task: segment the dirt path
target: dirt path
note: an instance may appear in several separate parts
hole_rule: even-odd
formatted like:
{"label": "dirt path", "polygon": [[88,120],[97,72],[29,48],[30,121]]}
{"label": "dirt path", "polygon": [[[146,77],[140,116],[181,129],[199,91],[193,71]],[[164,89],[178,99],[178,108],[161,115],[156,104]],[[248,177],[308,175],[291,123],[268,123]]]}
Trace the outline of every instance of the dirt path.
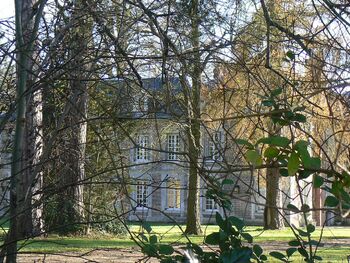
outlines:
{"label": "dirt path", "polygon": [[[55,263],[59,262],[76,263],[90,262],[107,263],[124,263],[147,262],[141,259],[144,257],[139,248],[125,248],[123,249],[99,249],[95,250],[85,253],[71,252],[56,254],[41,254],[29,253],[31,254],[24,253],[19,255],[18,262],[23,263]],[[349,248],[349,256],[350,254],[350,239],[328,239],[324,241],[324,248],[331,249],[335,247]],[[284,249],[288,246],[286,242],[272,241],[274,242],[268,241],[270,242],[262,242],[258,243],[267,251],[278,250],[278,248]],[[153,259],[146,261],[153,263],[158,262],[158,261]]]}

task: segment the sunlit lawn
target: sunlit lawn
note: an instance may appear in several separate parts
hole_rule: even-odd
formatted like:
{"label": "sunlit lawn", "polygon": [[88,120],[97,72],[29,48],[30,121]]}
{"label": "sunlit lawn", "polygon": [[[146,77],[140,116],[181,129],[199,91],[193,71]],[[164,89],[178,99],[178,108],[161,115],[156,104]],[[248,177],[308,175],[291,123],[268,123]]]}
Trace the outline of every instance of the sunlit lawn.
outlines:
{"label": "sunlit lawn", "polygon": [[[120,237],[105,236],[77,237],[60,237],[53,234],[46,238],[42,238],[20,243],[23,247],[22,251],[31,252],[52,253],[73,251],[82,252],[94,249],[119,248],[129,248],[135,246],[133,242],[128,236]],[[330,248],[320,248],[319,255],[324,257],[324,262],[346,262],[346,255],[350,255],[350,227],[326,227],[323,232],[324,241],[345,238],[349,238],[349,245],[345,247],[338,246]],[[261,227],[247,227],[246,229],[254,238],[254,243],[262,244],[262,247],[271,245],[277,250],[285,250],[287,247],[286,243],[294,238],[290,229],[274,231],[263,231]],[[153,234],[157,234],[161,243],[174,243],[180,245],[188,242],[182,234],[178,227],[174,227],[169,225],[158,225],[152,225]],[[209,225],[202,228],[206,235],[218,230],[217,226]],[[202,243],[204,236],[193,236],[189,237],[193,242]],[[139,225],[130,225],[130,231],[136,233],[140,231]],[[322,231],[318,228],[313,235],[313,239],[317,239]],[[302,262],[300,258],[294,257],[295,262]],[[274,262],[272,259],[267,262]],[[184,229],[186,227],[180,226]]]}

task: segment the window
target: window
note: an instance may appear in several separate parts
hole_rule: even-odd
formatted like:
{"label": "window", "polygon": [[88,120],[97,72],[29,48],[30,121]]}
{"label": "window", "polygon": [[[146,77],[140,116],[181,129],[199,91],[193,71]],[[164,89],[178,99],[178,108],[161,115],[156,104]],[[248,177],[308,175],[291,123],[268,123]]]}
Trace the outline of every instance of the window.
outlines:
{"label": "window", "polygon": [[205,209],[208,210],[218,210],[218,206],[214,199],[206,197],[208,198],[206,198]]}
{"label": "window", "polygon": [[179,155],[177,153],[179,152],[180,148],[180,139],[178,134],[169,134],[167,137],[167,144],[168,154],[167,159],[170,160],[177,160],[179,159]]}
{"label": "window", "polygon": [[213,134],[212,138],[210,138],[208,147],[208,151],[209,159],[212,160],[217,161],[222,160],[222,133],[223,132],[219,131]]}
{"label": "window", "polygon": [[148,189],[148,185],[146,181],[138,181],[136,187],[136,203],[137,203],[136,207],[139,208],[144,208],[148,206],[148,194],[149,196]]}
{"label": "window", "polygon": [[148,107],[149,99],[147,95],[141,95],[143,96],[137,95],[133,98],[132,112],[144,112],[148,111]]}
{"label": "window", "polygon": [[167,209],[180,209],[181,195],[181,184],[180,180],[174,179],[170,179],[167,183]]}
{"label": "window", "polygon": [[138,161],[145,161],[150,160],[150,150],[146,148],[148,148],[150,143],[149,142],[149,136],[147,135],[139,135],[137,138],[137,146],[135,154],[135,160]]}

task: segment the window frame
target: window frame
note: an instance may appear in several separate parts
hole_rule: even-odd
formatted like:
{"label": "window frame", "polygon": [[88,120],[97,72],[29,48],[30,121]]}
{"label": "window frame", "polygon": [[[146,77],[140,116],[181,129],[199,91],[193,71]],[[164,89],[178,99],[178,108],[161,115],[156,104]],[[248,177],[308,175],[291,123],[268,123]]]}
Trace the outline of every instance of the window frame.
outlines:
{"label": "window frame", "polygon": [[[177,178],[170,178],[170,179],[166,181],[166,200],[165,209],[169,211],[180,211],[181,209],[181,180]],[[169,204],[169,194],[172,194],[173,203],[173,207],[170,207]],[[176,181],[177,186],[173,186]],[[178,208],[174,206],[178,204]]]}
{"label": "window frame", "polygon": [[[136,185],[135,194],[136,210],[147,210],[150,205],[150,193],[151,191],[149,183],[147,180],[137,180]],[[139,189],[141,189],[141,193],[139,195]]]}
{"label": "window frame", "polygon": [[[180,159],[180,155],[178,154],[180,151],[180,137],[179,133],[171,133],[167,134],[166,142],[167,144],[167,157],[166,159],[170,161],[179,161]],[[172,140],[171,142],[171,138],[173,138]]]}
{"label": "window frame", "polygon": [[[205,198],[205,202],[204,207],[205,205],[205,211],[219,211],[219,207],[217,203],[216,203],[214,199],[206,197]],[[208,208],[208,205],[210,204],[210,208]],[[207,203],[209,202],[210,200],[210,203]]]}
{"label": "window frame", "polygon": [[208,142],[208,154],[206,160],[210,162],[224,161],[223,160],[223,144],[224,146],[223,131],[221,130],[217,130],[210,134]]}
{"label": "window frame", "polygon": [[146,162],[151,160],[151,153],[149,148],[150,144],[150,136],[147,134],[139,134],[137,137],[137,144],[135,148],[134,157],[135,162]]}

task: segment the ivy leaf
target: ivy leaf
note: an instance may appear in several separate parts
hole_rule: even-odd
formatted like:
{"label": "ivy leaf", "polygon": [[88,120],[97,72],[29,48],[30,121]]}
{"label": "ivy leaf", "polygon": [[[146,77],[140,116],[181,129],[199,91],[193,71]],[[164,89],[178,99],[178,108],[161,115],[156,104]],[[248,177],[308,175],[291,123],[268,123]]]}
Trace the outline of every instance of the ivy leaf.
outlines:
{"label": "ivy leaf", "polygon": [[293,152],[292,152],[288,160],[288,164],[287,166],[289,175],[292,176],[298,171],[300,163],[299,156],[297,153]]}
{"label": "ivy leaf", "polygon": [[325,206],[331,207],[335,207],[339,204],[339,200],[334,196],[327,196],[325,200]]}
{"label": "ivy leaf", "polygon": [[255,150],[249,150],[248,152],[247,150],[246,157],[249,163],[250,162],[252,165],[257,166],[258,166],[262,164],[262,159],[259,153]]}

